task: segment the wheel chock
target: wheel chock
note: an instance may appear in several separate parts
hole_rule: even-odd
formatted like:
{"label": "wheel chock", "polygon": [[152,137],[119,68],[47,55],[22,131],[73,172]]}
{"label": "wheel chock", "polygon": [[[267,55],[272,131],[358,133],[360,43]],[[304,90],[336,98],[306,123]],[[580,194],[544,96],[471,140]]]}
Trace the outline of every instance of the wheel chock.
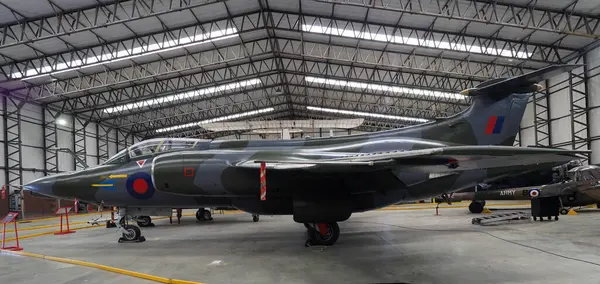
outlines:
{"label": "wheel chock", "polygon": [[139,238],[135,240],[131,240],[131,241],[121,237],[118,241],[120,243],[138,243],[146,241],[145,237],[144,236],[140,236]]}
{"label": "wheel chock", "polygon": [[578,213],[574,210],[572,209],[571,208],[567,214],[568,215],[578,215]]}
{"label": "wheel chock", "polygon": [[494,213],[486,207],[485,207],[482,212],[482,213],[487,214]]}

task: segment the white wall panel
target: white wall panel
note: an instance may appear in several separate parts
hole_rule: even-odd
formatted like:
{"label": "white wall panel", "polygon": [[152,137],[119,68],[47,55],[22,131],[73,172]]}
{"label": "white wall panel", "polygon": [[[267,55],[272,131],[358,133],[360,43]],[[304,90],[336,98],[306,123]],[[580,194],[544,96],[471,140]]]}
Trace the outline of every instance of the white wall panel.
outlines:
{"label": "white wall panel", "polygon": [[[588,125],[591,137],[600,137],[600,108],[593,108],[600,106],[600,48],[596,48],[588,53],[586,57],[588,68],[588,91],[589,107],[592,108],[589,113],[589,125]],[[590,164],[600,164],[600,140],[591,140],[591,148],[592,152],[590,158]]]}
{"label": "white wall panel", "polygon": [[26,103],[21,109],[21,113],[22,119],[27,120],[31,120],[33,119],[34,121],[41,122],[42,118],[42,108],[38,106],[31,104]]}
{"label": "white wall panel", "polygon": [[550,119],[553,119],[551,123],[551,139],[552,145],[556,145],[562,143],[571,141],[572,132],[570,112],[571,104],[568,86],[568,73],[564,73],[549,79],[549,89],[550,95],[549,99],[550,111]]}
{"label": "white wall panel", "polygon": [[86,127],[86,136],[85,140],[86,146],[86,162],[89,166],[96,165],[98,160],[97,159],[98,151],[97,134],[96,123],[90,122]]}
{"label": "white wall panel", "polygon": [[[0,142],[0,166],[6,166],[5,163],[5,155],[4,142]],[[0,132],[4,132],[2,131],[0,131]],[[1,127],[0,129],[2,129]]]}
{"label": "white wall panel", "polygon": [[23,174],[23,182],[24,184],[32,181],[39,178],[44,176],[43,171],[35,171],[37,172],[29,171],[24,171]]}
{"label": "white wall panel", "polygon": [[524,115],[521,121],[521,131],[519,139],[522,146],[531,145],[535,145],[535,130],[534,123],[535,117],[533,105],[533,100],[530,98],[529,102],[524,113]]}
{"label": "white wall panel", "polygon": [[109,158],[113,156],[117,153],[116,136],[116,132],[114,129],[110,131],[108,137],[109,137],[108,150]]}
{"label": "white wall panel", "polygon": [[[72,120],[70,116],[63,115],[62,118],[63,118],[70,123],[67,125],[62,125],[58,127],[57,133],[58,139],[57,143],[57,147],[62,148],[66,148],[70,149],[74,152],[73,145],[74,141],[72,131]],[[74,159],[72,155],[68,153],[60,152],[58,154],[58,171],[72,171],[74,168]]]}
{"label": "white wall panel", "polygon": [[5,179],[5,170],[0,170],[0,188],[1,186],[6,184]]}
{"label": "white wall panel", "polygon": [[535,131],[536,131],[535,127],[529,127],[531,128],[522,129],[521,132],[521,136],[519,137],[521,144],[519,145],[523,146],[534,145],[536,144],[535,137]]}
{"label": "white wall panel", "polygon": [[43,136],[42,127],[40,123],[34,123],[28,122],[21,120],[21,139],[22,145],[41,147],[43,147]]}
{"label": "white wall panel", "polygon": [[22,146],[21,150],[22,156],[21,164],[23,168],[27,168],[43,170],[44,168],[44,152],[43,148],[38,148],[26,146]]}
{"label": "white wall panel", "polygon": [[521,122],[521,128],[524,128],[529,127],[534,125],[535,116],[534,112],[533,101],[533,97],[530,97],[529,102],[524,113],[524,115]]}

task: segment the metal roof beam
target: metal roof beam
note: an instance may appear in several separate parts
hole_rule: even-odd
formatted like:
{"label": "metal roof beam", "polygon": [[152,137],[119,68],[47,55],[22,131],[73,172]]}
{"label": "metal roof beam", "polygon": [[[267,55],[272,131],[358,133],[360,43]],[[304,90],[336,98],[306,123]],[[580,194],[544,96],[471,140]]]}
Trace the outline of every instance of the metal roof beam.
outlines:
{"label": "metal roof beam", "polygon": [[[287,97],[282,94],[270,96],[270,99],[265,99],[266,93],[263,98],[257,99],[251,99],[227,103],[219,105],[211,105],[210,108],[206,108],[180,114],[175,114],[159,118],[151,118],[151,121],[131,125],[130,132],[143,136],[149,136],[155,134],[158,129],[193,123],[216,118],[258,110],[273,107],[275,111],[279,111],[283,109],[287,109]],[[249,119],[252,117],[243,117],[242,119]],[[271,102],[277,103],[272,106]],[[181,129],[181,130],[185,131],[187,129]],[[268,115],[270,113],[264,113]]]}
{"label": "metal roof beam", "polygon": [[[308,33],[323,34],[331,36],[356,38],[367,37],[385,43],[402,44],[411,46],[470,53],[477,51],[481,54],[502,57],[499,53],[502,50],[507,53],[511,52],[520,56],[531,53],[531,57],[517,59],[549,63],[559,62],[561,58],[571,53],[574,49],[539,43],[535,43],[502,38],[498,36],[491,37],[487,36],[466,35],[461,33],[443,31],[432,29],[422,29],[400,26],[388,26],[367,21],[361,22],[336,18],[330,18],[317,15],[301,14],[278,10],[271,12],[280,28]],[[345,36],[337,35],[343,31]],[[300,22],[305,24],[304,30]],[[508,56],[504,58],[512,58]]]}
{"label": "metal roof beam", "polygon": [[[169,107],[154,111],[148,109],[129,115],[112,116],[105,121],[130,129],[132,133],[145,132],[159,128],[174,126],[241,112],[253,110],[285,103],[287,99],[275,90],[281,86],[276,84],[261,88],[203,98],[197,101]],[[355,111],[360,111],[363,107],[352,107],[353,104],[365,104],[371,106],[371,110],[377,113],[391,113],[398,115],[433,119],[437,117],[443,117],[452,115],[465,109],[470,104],[466,103],[455,104],[433,99],[418,99],[408,98],[403,95],[397,95],[386,93],[379,93],[365,94],[358,92],[316,88],[299,85],[290,85],[290,96],[294,104],[303,103],[314,106],[349,109],[354,108]],[[324,90],[328,91],[326,97],[320,93]],[[240,105],[240,109],[235,109],[235,104]],[[362,95],[361,101],[356,99]],[[341,96],[345,96],[342,101]],[[378,105],[379,109],[375,110]]]}
{"label": "metal roof beam", "polygon": [[[369,117],[364,117],[363,123],[359,127],[351,129],[354,130],[368,132],[378,131],[384,129],[399,128],[411,125],[416,125],[421,123],[416,122],[396,120],[383,120],[375,118]],[[315,111],[307,109],[305,105],[298,104],[294,104],[295,112],[297,115],[293,118],[298,119],[331,119],[356,118],[360,116],[347,115],[343,114],[337,114]]]}
{"label": "metal roof beam", "polygon": [[161,1],[149,0],[136,0],[134,1],[117,1],[107,4],[67,11],[61,11],[53,15],[27,19],[21,19],[14,23],[4,25],[0,27],[0,49],[11,46],[24,43],[30,43],[41,40],[53,38],[65,35],[71,35],[75,33],[113,26],[113,25],[122,24],[135,20],[142,19],[204,6],[223,1],[221,0],[183,1],[177,0],[165,0]]}
{"label": "metal roof beam", "polygon": [[[472,87],[480,81],[417,73],[410,73],[391,68],[389,70],[368,68],[357,66],[349,67],[341,64],[325,63],[316,61],[282,58],[284,70],[278,70],[273,59],[256,60],[253,64],[245,63],[237,65],[232,65],[233,71],[229,71],[225,68],[210,70],[180,77],[164,79],[113,90],[92,95],[73,98],[51,104],[66,112],[81,113],[91,111],[91,119],[101,119],[108,115],[100,113],[99,109],[149,99],[180,92],[197,89],[213,85],[242,80],[241,78],[249,79],[279,71],[302,75],[301,66],[305,66],[305,71],[314,76],[321,76],[327,72],[331,78],[339,77],[349,71],[351,80],[372,83],[364,80],[364,75],[373,75],[376,80],[385,84],[396,86],[400,85],[409,87],[420,86],[426,89],[452,91],[456,92],[466,88]],[[173,101],[168,104],[175,104],[179,101]],[[136,112],[127,110],[123,113]]]}
{"label": "metal roof beam", "polygon": [[600,17],[596,15],[590,15],[564,10],[557,10],[530,6],[521,4],[499,3],[497,1],[465,0],[414,0],[408,1],[400,0],[315,0],[319,2],[323,2],[364,7],[433,17],[438,17],[447,19],[481,23],[488,25],[493,24],[502,26],[541,31],[599,39],[600,35]]}
{"label": "metal roof beam", "polygon": [[[266,39],[248,41],[244,44],[236,43],[213,50],[201,51],[180,56],[139,64],[131,64],[125,67],[112,69],[106,68],[97,73],[80,75],[76,77],[56,80],[40,86],[29,87],[53,91],[42,95],[37,98],[46,102],[68,99],[84,95],[93,95],[99,91],[114,90],[145,81],[159,79],[163,76],[200,71],[205,72],[219,67],[226,63],[232,65],[245,63],[249,60],[259,60],[272,57],[273,53]],[[462,59],[447,58],[442,54],[435,56],[421,55],[414,53],[403,53],[345,46],[334,45],[330,46],[314,42],[278,38],[281,50],[280,57],[292,59],[300,59],[304,57],[315,59],[341,61],[345,64],[353,62],[358,66],[368,67],[374,64],[383,68],[401,68],[408,72],[423,72],[432,73],[436,75],[480,80],[521,74],[529,70],[523,67],[500,64],[494,62],[472,61],[469,56]],[[27,93],[26,89],[21,91],[23,93]]]}
{"label": "metal roof beam", "polygon": [[[468,100],[460,103],[456,103],[430,97],[415,98],[406,94],[396,94],[380,92],[367,93],[358,91],[330,89],[317,87],[308,87],[301,85],[290,85],[294,103],[299,103],[301,99],[307,104],[313,102],[309,105],[318,106],[324,100],[336,102],[341,106],[354,106],[358,110],[357,104],[363,104],[379,105],[383,107],[392,106],[397,109],[402,109],[402,115],[423,118],[431,118],[448,116],[456,113],[469,106],[470,104]],[[334,108],[338,108],[331,104],[327,106],[323,105],[323,107]],[[299,97],[301,93],[303,97]]]}
{"label": "metal roof beam", "polygon": [[51,95],[40,97],[40,101],[68,99],[86,95],[93,95],[99,91],[112,90],[130,86],[137,83],[141,83],[167,76],[180,75],[184,73],[192,73],[205,72],[222,67],[226,64],[235,65],[242,63],[247,63],[253,59],[265,59],[274,56],[266,39],[244,43],[238,43],[220,48],[192,53],[186,53],[185,55],[141,64],[131,64],[126,67],[114,69],[104,69],[100,72],[51,82],[38,87],[54,91]]}
{"label": "metal roof beam", "polygon": [[[212,139],[225,136],[244,133],[246,131],[230,131],[216,132],[208,131],[202,128],[192,128],[188,130],[180,130],[175,132],[167,133],[156,133],[150,134],[145,138],[164,137],[191,137],[208,139]],[[251,117],[250,119],[254,118],[258,118],[260,120],[273,120],[290,116],[290,110],[281,106],[276,106],[276,110],[275,112],[263,114],[255,117]],[[235,119],[230,121],[236,121]]]}
{"label": "metal roof beam", "polygon": [[[119,60],[126,60],[152,52],[156,53],[168,49],[183,48],[192,44],[199,44],[228,37],[213,32],[236,28],[238,32],[261,29],[263,25],[260,14],[255,12],[230,18],[226,18],[177,28],[167,29],[161,31],[110,42],[101,42],[97,45],[36,58],[5,64],[0,69],[0,74],[5,76],[0,81],[3,82],[12,79],[26,78],[36,76],[59,74],[71,69],[81,69]],[[196,39],[199,35],[203,35],[201,39]]]}
{"label": "metal roof beam", "polygon": [[[411,88],[415,87],[438,91],[457,92],[472,87],[484,80],[454,78],[446,76],[440,76],[428,74],[424,72],[417,73],[403,72],[397,68],[368,68],[360,66],[352,66],[328,62],[313,61],[308,58],[303,60],[283,58],[284,67],[286,72],[301,75],[307,71],[311,76],[368,83],[407,87]],[[302,71],[298,71],[303,64],[306,68]]]}
{"label": "metal roof beam", "polygon": [[[282,83],[274,83],[268,85],[249,88],[228,93],[223,93],[212,96],[203,97],[195,100],[176,105],[165,107],[158,109],[145,109],[129,114],[122,114],[108,117],[103,120],[112,124],[121,125],[125,127],[131,127],[132,132],[142,131],[145,127],[149,127],[153,124],[158,124],[158,128],[172,126],[161,120],[170,117],[189,117],[191,121],[196,118],[197,113],[204,110],[208,110],[218,108],[224,105],[234,105],[237,103],[245,104],[243,103],[254,102],[256,108],[268,106],[265,104],[255,102],[264,100],[268,102],[272,99],[276,101],[269,103],[271,106],[280,103],[278,96],[282,94],[281,92],[276,92],[276,88],[281,88]],[[234,112],[224,114],[225,116]]]}
{"label": "metal roof beam", "polygon": [[[207,72],[178,77],[172,79],[148,83],[92,96],[81,97],[61,103],[69,105],[68,109],[77,110],[85,110],[85,112],[74,112],[78,114],[88,115],[93,120],[103,121],[107,118],[131,114],[146,110],[157,110],[166,107],[193,101],[204,96],[190,96],[184,95],[177,97],[175,96],[183,93],[209,87],[223,86],[230,83],[238,83],[242,81],[253,79],[260,79],[264,85],[275,84],[280,83],[277,78],[277,69],[271,65],[273,60],[269,62],[262,61],[258,62],[260,73],[256,74],[248,64],[235,66],[232,68],[235,72],[219,72],[215,70]],[[127,108],[110,112],[105,112],[104,109],[111,108],[128,104],[141,104],[157,98],[163,98],[157,102],[146,103],[146,107],[141,107]],[[208,96],[214,96],[228,92],[219,90]],[[86,107],[75,107],[70,104],[79,105],[83,105]],[[168,95],[174,96],[169,99],[163,99]],[[241,89],[249,89],[255,86],[250,86]]]}
{"label": "metal roof beam", "polygon": [[304,40],[300,41],[291,39],[279,38],[280,44],[282,51],[281,56],[286,58],[295,59],[301,59],[305,57],[324,60],[324,61],[331,60],[362,65],[373,65],[390,68],[402,68],[409,72],[420,72],[437,73],[442,76],[460,77],[481,80],[506,76],[520,75],[532,69],[519,66],[474,60],[472,60],[468,54],[465,58],[458,59],[446,56],[442,53],[436,56],[426,55],[419,54],[415,52],[410,53],[406,52],[385,51],[375,48],[367,48],[337,45],[331,45]]}

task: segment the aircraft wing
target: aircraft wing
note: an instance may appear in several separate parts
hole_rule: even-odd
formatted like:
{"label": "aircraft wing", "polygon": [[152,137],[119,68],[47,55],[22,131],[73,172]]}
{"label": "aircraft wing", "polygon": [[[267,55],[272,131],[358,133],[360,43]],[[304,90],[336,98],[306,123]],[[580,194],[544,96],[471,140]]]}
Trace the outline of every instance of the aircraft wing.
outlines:
{"label": "aircraft wing", "polygon": [[[313,158],[305,159],[301,158],[261,159],[255,155],[254,160],[242,161],[236,165],[240,167],[258,167],[260,162],[264,162],[267,168],[276,169],[316,169],[321,170],[352,169],[385,168],[400,167],[404,170],[410,170],[426,172],[438,172],[459,171],[475,169],[503,167],[534,165],[546,163],[562,163],[583,158],[580,154],[590,153],[586,150],[568,150],[548,148],[500,146],[449,146],[435,148],[405,151],[399,151],[368,153],[355,154],[339,157],[317,159]],[[326,152],[322,156],[328,156]]]}

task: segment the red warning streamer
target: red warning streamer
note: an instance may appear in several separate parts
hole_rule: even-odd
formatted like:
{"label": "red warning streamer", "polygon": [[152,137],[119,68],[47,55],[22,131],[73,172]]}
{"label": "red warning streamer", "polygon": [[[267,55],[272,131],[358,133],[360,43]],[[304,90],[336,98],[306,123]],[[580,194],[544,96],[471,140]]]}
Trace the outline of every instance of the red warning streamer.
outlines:
{"label": "red warning streamer", "polygon": [[266,200],[266,166],[265,162],[261,162],[260,165],[260,198],[262,201]]}

